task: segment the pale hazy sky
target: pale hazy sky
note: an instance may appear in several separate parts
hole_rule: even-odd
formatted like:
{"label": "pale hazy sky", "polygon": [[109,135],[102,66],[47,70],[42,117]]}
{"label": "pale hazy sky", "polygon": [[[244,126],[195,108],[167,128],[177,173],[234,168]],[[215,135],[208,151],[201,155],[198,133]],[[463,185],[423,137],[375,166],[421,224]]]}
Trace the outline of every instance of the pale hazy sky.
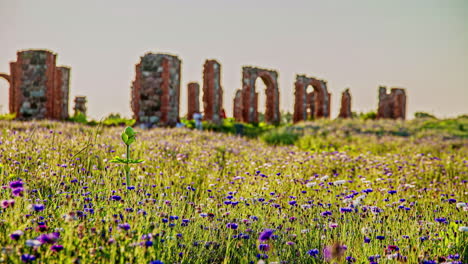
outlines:
{"label": "pale hazy sky", "polygon": [[[246,65],[275,69],[279,72],[280,109],[292,111],[295,74],[304,74],[326,80],[332,95],[332,118],[338,114],[341,92],[349,86],[352,94],[352,111],[368,111],[376,108],[378,85],[407,88],[409,118],[416,111],[425,111],[444,117],[468,113],[468,0],[325,0],[321,1],[267,0],[141,0],[81,0],[77,1],[57,0],[0,0],[0,72],[9,72],[9,62],[16,59],[16,50],[33,48],[50,49],[58,54],[58,64],[72,67],[71,102],[75,95],[87,95],[89,114],[96,119],[114,111],[130,117],[130,86],[135,74],[134,66],[147,51],[177,54],[182,59],[181,114],[186,114],[186,87],[188,82],[195,81],[202,82],[203,62],[209,58],[217,59],[222,65],[222,83],[224,90],[224,105],[228,114],[232,114],[232,100],[235,92],[241,85],[241,66]],[[7,82],[0,78],[0,104],[7,104]]]}

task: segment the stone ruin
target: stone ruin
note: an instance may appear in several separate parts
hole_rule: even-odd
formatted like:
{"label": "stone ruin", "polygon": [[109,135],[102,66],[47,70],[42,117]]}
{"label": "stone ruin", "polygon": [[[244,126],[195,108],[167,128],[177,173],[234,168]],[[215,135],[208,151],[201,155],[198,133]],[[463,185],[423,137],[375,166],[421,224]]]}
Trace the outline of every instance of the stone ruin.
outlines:
{"label": "stone ruin", "polygon": [[[309,118],[330,118],[330,109],[331,95],[327,89],[327,85],[326,81],[320,80],[312,77],[308,77],[304,75],[297,75],[295,85],[295,99],[293,119],[294,122],[298,122],[307,120]],[[313,87],[313,91],[309,93],[307,92],[307,88],[309,85]]]}
{"label": "stone ruin", "polygon": [[87,108],[86,104],[87,102],[87,98],[84,96],[76,96],[74,102],[75,103],[74,108],[74,115],[77,116],[79,112],[86,116],[87,114]]}
{"label": "stone ruin", "polygon": [[181,60],[176,56],[165,54],[158,54],[148,53],[141,57],[140,63],[136,64],[136,76],[133,82],[131,92],[131,104],[135,119],[139,123],[143,123],[152,126],[175,126],[179,117],[180,78],[181,66]]}
{"label": "stone ruin", "polygon": [[351,95],[348,88],[342,94],[340,110],[338,118],[352,118],[351,105]]}
{"label": "stone ruin", "polygon": [[199,98],[200,88],[198,83],[194,82],[188,84],[188,110],[187,117],[188,121],[193,119],[193,114],[197,112],[200,112],[200,103]]}
{"label": "stone ruin", "polygon": [[51,119],[62,120],[68,118],[70,68],[56,66],[56,59],[57,55],[47,50],[26,50],[17,52],[17,60],[10,63],[10,74],[0,74],[0,76],[8,81],[10,86],[9,91],[9,112],[16,114],[16,118],[21,120],[38,119]]}
{"label": "stone ruin", "polygon": [[210,121],[216,124],[220,124],[222,119],[223,103],[223,90],[221,84],[221,65],[215,60],[207,60],[204,65],[203,78],[203,96],[204,116],[204,120]]}
{"label": "stone ruin", "polygon": [[242,89],[237,91],[234,101],[234,116],[237,121],[248,123],[259,123],[258,114],[258,93],[255,86],[256,79],[260,77],[266,86],[266,99],[265,122],[273,124],[279,124],[280,122],[279,100],[278,75],[276,71],[250,67],[243,67],[242,84],[243,84]]}
{"label": "stone ruin", "polygon": [[377,119],[400,119],[405,120],[406,116],[406,94],[405,89],[399,88],[392,88],[390,93],[387,92],[387,88],[383,86],[379,86],[379,101],[377,115]]}

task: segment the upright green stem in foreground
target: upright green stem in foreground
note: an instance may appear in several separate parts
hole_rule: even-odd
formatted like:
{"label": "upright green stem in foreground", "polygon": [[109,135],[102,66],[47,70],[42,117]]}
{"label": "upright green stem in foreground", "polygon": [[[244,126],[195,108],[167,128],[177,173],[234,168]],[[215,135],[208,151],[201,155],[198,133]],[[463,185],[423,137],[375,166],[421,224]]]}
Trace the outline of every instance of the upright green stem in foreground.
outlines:
{"label": "upright green stem in foreground", "polygon": [[126,185],[129,186],[130,186],[130,169],[129,165],[130,155],[130,145],[126,145],[126,160],[127,162],[125,166],[126,176]]}
{"label": "upright green stem in foreground", "polygon": [[130,185],[130,168],[129,164],[135,164],[143,162],[143,160],[141,159],[134,160],[130,159],[130,146],[136,139],[136,133],[131,127],[127,127],[121,135],[122,141],[125,143],[126,147],[126,159],[123,159],[117,156],[112,159],[111,162],[114,163],[120,163],[125,164],[126,180],[126,184],[128,188]]}

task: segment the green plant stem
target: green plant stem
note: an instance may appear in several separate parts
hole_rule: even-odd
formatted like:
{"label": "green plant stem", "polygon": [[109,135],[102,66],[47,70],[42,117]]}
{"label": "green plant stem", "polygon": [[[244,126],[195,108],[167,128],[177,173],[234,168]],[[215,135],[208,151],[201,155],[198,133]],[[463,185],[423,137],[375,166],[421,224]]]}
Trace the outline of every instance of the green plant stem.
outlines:
{"label": "green plant stem", "polygon": [[126,175],[126,181],[127,189],[130,185],[130,169],[129,165],[130,155],[130,145],[126,145],[126,156],[127,162],[125,167]]}

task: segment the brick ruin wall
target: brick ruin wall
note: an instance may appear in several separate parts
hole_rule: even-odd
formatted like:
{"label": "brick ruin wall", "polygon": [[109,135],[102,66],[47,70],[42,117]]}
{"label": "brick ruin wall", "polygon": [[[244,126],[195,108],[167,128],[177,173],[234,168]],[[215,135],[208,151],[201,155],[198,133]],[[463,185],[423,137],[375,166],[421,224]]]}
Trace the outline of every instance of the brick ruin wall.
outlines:
{"label": "brick ruin wall", "polygon": [[377,119],[401,119],[405,120],[406,116],[406,94],[405,89],[399,88],[392,88],[389,94],[387,91],[387,87],[381,86],[379,89],[379,100],[377,114]]}
{"label": "brick ruin wall", "polygon": [[[242,83],[243,83],[241,95],[242,99],[240,101],[242,102],[241,106],[237,105],[237,108],[242,108],[242,116],[241,121],[248,123],[255,123],[259,122],[258,115],[258,93],[255,86],[256,79],[260,77],[266,86],[266,98],[265,121],[272,124],[279,124],[280,120],[279,101],[278,74],[276,71],[250,67],[243,67]],[[239,111],[239,109],[235,109],[235,111]]]}
{"label": "brick ruin wall", "polygon": [[193,114],[197,112],[200,112],[200,102],[199,98],[200,88],[198,83],[194,82],[188,84],[188,108],[187,117],[188,121],[193,119]]}
{"label": "brick ruin wall", "polygon": [[132,109],[134,113],[134,117],[138,123],[144,123],[159,126],[175,126],[179,117],[180,80],[181,60],[176,56],[165,54],[158,54],[148,53],[141,57],[140,63],[136,65],[136,76],[132,86],[131,101]]}
{"label": "brick ruin wall", "polygon": [[204,65],[203,78],[203,98],[204,116],[204,120],[207,120],[220,125],[222,119],[223,101],[223,90],[221,84],[221,65],[215,60],[207,60]]}
{"label": "brick ruin wall", "polygon": [[351,95],[349,89],[347,89],[342,93],[341,102],[341,103],[339,115],[338,117],[341,118],[352,118],[351,105]]}
{"label": "brick ruin wall", "polygon": [[[303,75],[297,75],[295,85],[295,99],[293,119],[294,122],[298,122],[307,120],[309,118],[330,118],[330,111],[331,95],[327,89],[327,84],[325,81]],[[312,86],[314,91],[310,93],[307,93],[307,88],[309,85]]]}
{"label": "brick ruin wall", "polygon": [[10,86],[9,91],[9,109],[11,113],[15,113],[17,118],[21,120],[36,119],[66,119],[68,116],[68,105],[69,83],[70,69],[66,67],[56,67],[56,54],[46,50],[26,50],[17,52],[17,61],[10,63],[10,75],[2,74],[1,76],[9,81]]}

